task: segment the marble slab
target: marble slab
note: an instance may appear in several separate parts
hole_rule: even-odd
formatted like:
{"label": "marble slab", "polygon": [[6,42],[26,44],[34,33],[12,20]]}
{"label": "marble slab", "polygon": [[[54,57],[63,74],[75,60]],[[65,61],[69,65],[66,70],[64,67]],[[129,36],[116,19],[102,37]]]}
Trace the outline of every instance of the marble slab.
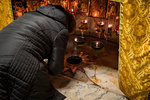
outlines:
{"label": "marble slab", "polygon": [[[118,79],[117,70],[112,69],[104,66],[100,66],[94,65],[95,66],[86,67],[84,68],[85,72],[81,72],[80,70],[77,70],[74,76],[75,77],[70,77],[62,75],[61,75],[51,78],[53,84],[56,89],[67,97],[65,100],[128,100],[126,96],[121,92],[118,86]],[[95,76],[95,68],[96,70],[96,79]]]}
{"label": "marble slab", "polygon": [[88,77],[92,81],[96,84],[100,86],[100,87],[116,93],[119,94],[124,95],[119,88],[118,79],[118,71],[116,70],[105,66],[91,65],[91,68],[88,67],[84,68],[85,72]]}
{"label": "marble slab", "polygon": [[[67,97],[65,100],[129,100],[123,95],[114,93],[114,92],[100,88],[99,86],[96,86],[89,82],[85,83],[86,82],[79,81],[75,79],[65,79],[65,77],[58,77],[60,78],[55,78],[55,82],[53,83],[56,89]],[[56,82],[58,83],[55,83]]]}

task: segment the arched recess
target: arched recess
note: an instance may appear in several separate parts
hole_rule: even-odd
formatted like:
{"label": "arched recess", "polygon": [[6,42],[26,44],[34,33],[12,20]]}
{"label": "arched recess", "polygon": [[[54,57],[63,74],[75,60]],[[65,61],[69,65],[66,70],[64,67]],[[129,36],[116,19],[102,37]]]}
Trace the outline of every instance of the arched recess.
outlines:
{"label": "arched recess", "polygon": [[0,0],[0,16],[1,14],[0,19],[0,30],[6,26],[13,21],[12,8],[10,0]]}

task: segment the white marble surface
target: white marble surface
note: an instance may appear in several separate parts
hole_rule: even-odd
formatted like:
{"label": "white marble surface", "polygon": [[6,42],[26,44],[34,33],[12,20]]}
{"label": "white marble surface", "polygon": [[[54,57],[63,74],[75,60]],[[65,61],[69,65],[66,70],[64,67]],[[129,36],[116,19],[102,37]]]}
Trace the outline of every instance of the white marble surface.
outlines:
{"label": "white marble surface", "polygon": [[[84,68],[85,72],[85,73],[82,72],[78,70],[77,71],[73,78],[67,77],[62,75],[56,76],[58,77],[53,77],[52,81],[55,88],[67,97],[65,100],[128,100],[124,94],[119,90],[118,85],[118,81],[117,70],[116,70],[102,66],[92,66]],[[96,69],[96,79],[95,76],[95,67]]]}
{"label": "white marble surface", "polygon": [[86,84],[82,82],[74,81],[71,82],[64,88],[59,89],[60,92],[64,94],[67,98],[64,100],[127,100],[124,96],[117,94],[114,93],[98,87],[91,84],[90,86],[90,84]]}
{"label": "white marble surface", "polygon": [[103,88],[116,93],[118,94],[125,95],[120,91],[119,87],[118,80],[118,71],[114,69],[108,67],[102,66],[92,65],[91,68],[84,68],[86,75],[96,84],[102,87]]}

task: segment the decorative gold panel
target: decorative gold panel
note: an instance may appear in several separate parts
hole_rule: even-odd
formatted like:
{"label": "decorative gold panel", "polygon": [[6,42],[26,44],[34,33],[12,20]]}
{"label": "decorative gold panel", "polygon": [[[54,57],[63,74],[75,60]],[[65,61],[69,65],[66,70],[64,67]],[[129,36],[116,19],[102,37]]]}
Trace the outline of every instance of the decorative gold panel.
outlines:
{"label": "decorative gold panel", "polygon": [[131,99],[134,100],[146,100],[147,97],[149,92],[150,92],[150,1],[148,0],[124,0],[123,4],[122,2],[121,5],[121,10],[122,8],[120,15],[121,19],[120,24],[121,22],[120,33],[120,42],[119,47],[120,45],[119,52],[119,82],[121,90]]}
{"label": "decorative gold panel", "polygon": [[8,0],[0,0],[0,30],[4,27],[6,26],[13,21],[12,11],[11,2]]}

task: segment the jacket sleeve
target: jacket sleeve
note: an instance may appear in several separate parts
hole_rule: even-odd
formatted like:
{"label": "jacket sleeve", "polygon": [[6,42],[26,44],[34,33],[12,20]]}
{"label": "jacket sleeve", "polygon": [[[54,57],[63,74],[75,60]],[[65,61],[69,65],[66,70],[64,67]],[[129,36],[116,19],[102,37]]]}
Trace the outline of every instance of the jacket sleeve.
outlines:
{"label": "jacket sleeve", "polygon": [[8,91],[8,84],[9,86],[8,81],[6,78],[8,77],[8,76],[6,72],[4,72],[4,67],[6,66],[0,65],[0,100],[9,100],[9,98],[8,94],[9,96]]}
{"label": "jacket sleeve", "polygon": [[52,75],[56,75],[60,73],[61,73],[62,69],[63,71],[64,65],[64,57],[65,53],[68,40],[68,34],[69,34],[67,29],[64,29],[60,31],[56,37],[53,42],[52,52],[51,57],[47,60],[49,60],[48,65],[48,69],[50,74]]}

